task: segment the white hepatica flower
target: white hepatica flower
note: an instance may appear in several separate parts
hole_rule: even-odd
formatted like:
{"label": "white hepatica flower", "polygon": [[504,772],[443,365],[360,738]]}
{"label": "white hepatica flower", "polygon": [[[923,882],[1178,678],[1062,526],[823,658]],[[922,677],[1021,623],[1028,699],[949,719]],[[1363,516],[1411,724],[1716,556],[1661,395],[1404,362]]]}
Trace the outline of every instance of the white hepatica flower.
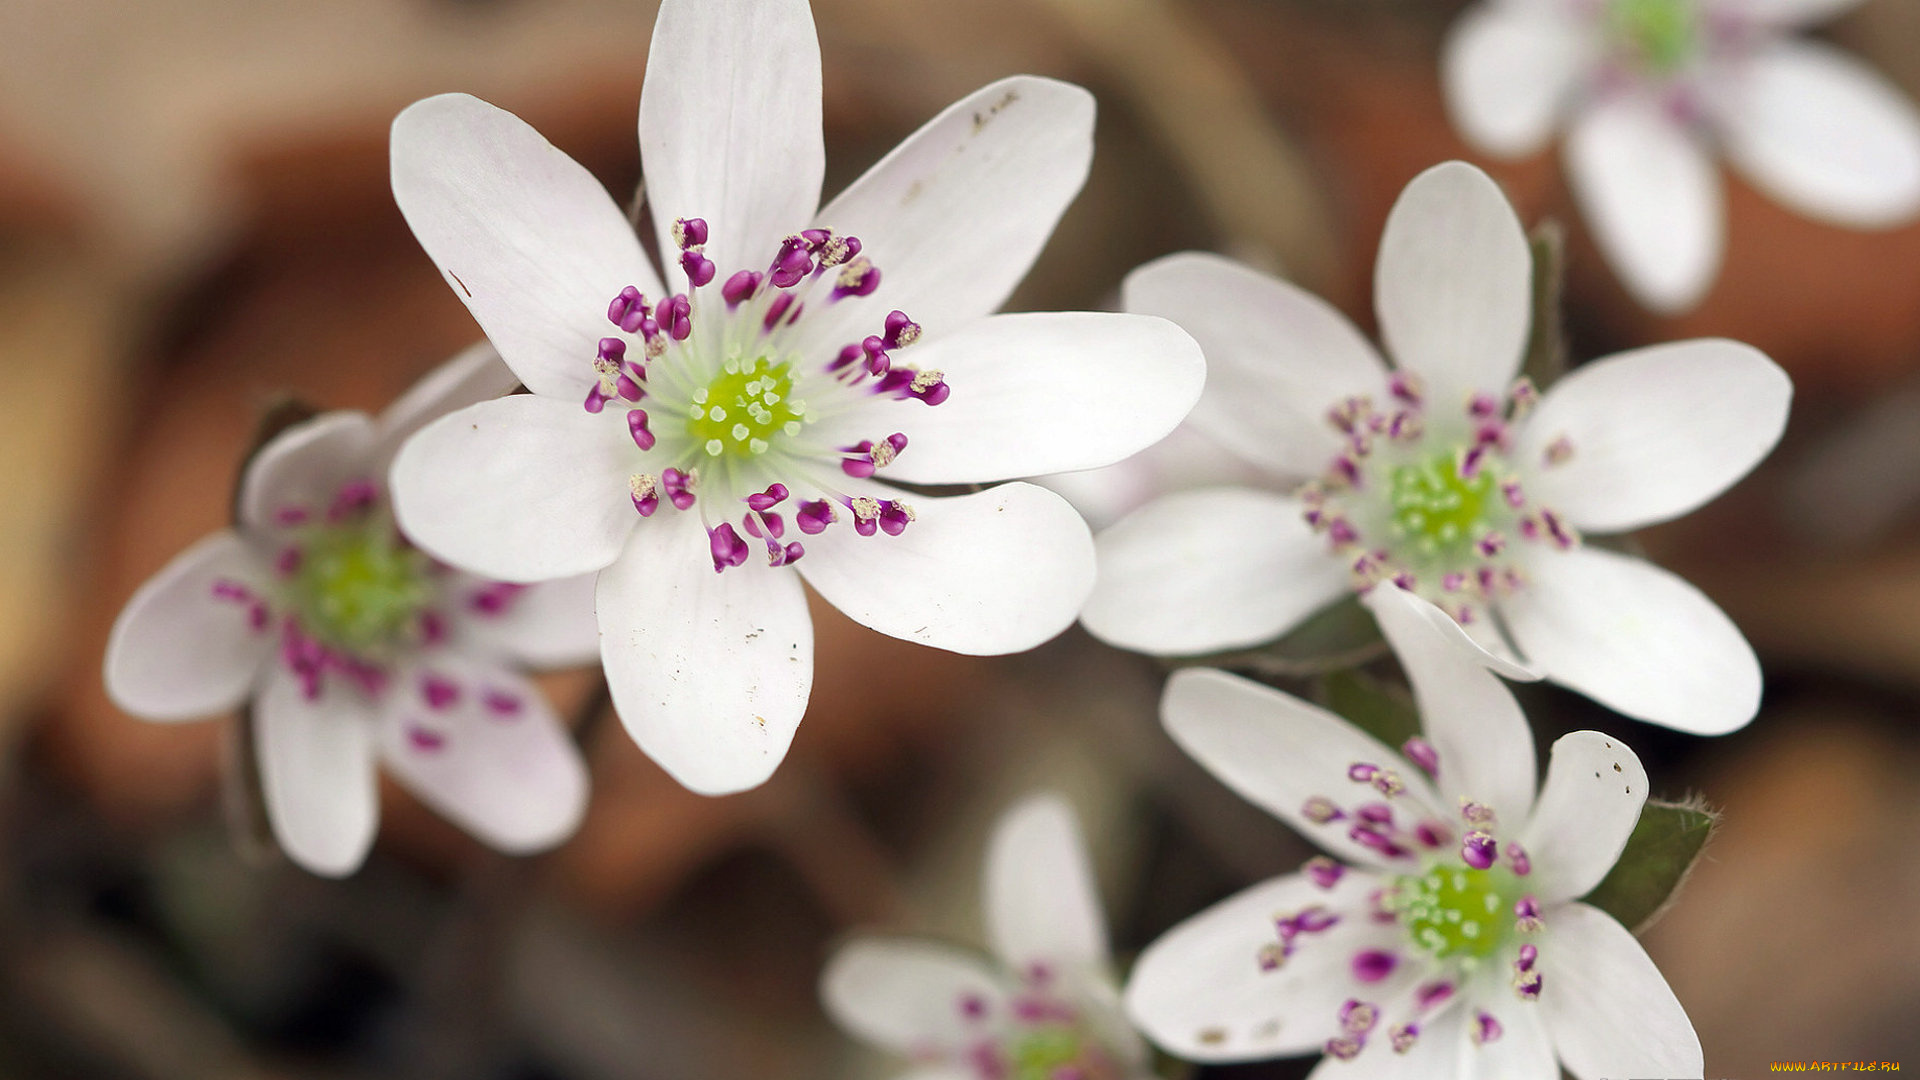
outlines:
{"label": "white hepatica flower", "polygon": [[1493,182],[1472,166],[1450,162],[1414,179],[1388,218],[1376,270],[1376,303],[1384,340],[1400,367],[1392,372],[1347,320],[1315,296],[1212,255],[1177,255],[1138,270],[1129,284],[1129,306],[1169,316],[1199,338],[1210,362],[1209,386],[1191,422],[1274,474],[1313,478],[1286,495],[1235,487],[1175,493],[1140,509],[1099,535],[1100,580],[1082,618],[1094,634],[1119,646],[1160,654],[1198,654],[1270,641],[1337,597],[1390,580],[1437,605],[1497,656],[1516,649],[1526,667],[1631,716],[1697,733],[1718,734],[1746,724],[1757,710],[1761,675],[1751,649],[1727,617],[1691,585],[1647,562],[1581,543],[1581,534],[1625,531],[1680,516],[1731,486],[1772,448],[1784,426],[1792,389],[1785,374],[1757,350],[1728,340],[1698,340],[1635,350],[1582,365],[1541,396],[1517,376],[1530,318],[1530,253],[1518,221]]}
{"label": "white hepatica flower", "polygon": [[1877,228],[1898,224],[1920,212],[1920,113],[1890,82],[1830,45],[1791,36],[1793,30],[1853,6],[1859,0],[1485,0],[1457,23],[1443,55],[1443,80],[1453,120],[1470,142],[1495,155],[1520,156],[1537,151],[1563,122],[1568,132],[1565,153],[1570,180],[1603,253],[1642,302],[1663,312],[1688,309],[1700,299],[1717,273],[1723,246],[1723,194],[1711,155],[1721,153],[1759,187],[1806,214],[1850,227]]}
{"label": "white hepatica flower", "polygon": [[596,571],[603,655],[616,706],[639,745],[690,789],[717,794],[756,786],[779,765],[804,710],[812,679],[812,631],[800,579],[852,618],[886,634],[963,653],[992,654],[1031,648],[1069,626],[1093,584],[1087,526],[1057,494],[1019,482],[968,495],[922,498],[881,482],[977,483],[1108,464],[1166,435],[1197,398],[1204,373],[1197,346],[1165,320],[1108,313],[989,315],[1024,274],[1088,172],[1094,104],[1081,88],[1028,76],[998,82],[947,109],[816,214],[823,162],[818,44],[805,0],[665,0],[655,32],[639,112],[645,182],[677,292],[666,293],[625,216],[594,178],[512,115],[458,94],[416,103],[394,123],[394,194],[416,235],[532,394],[485,403],[425,428],[400,454],[394,476],[400,520],[423,546],[455,564],[513,581]]}
{"label": "white hepatica flower", "polygon": [[996,964],[963,949],[932,941],[870,938],[851,941],[833,956],[822,976],[821,992],[826,1008],[840,1026],[874,1044],[914,1059],[913,1080],[1121,1080],[1152,1077],[1143,1043],[1122,1016],[1091,865],[1069,807],[1056,796],[1030,797],[1004,814],[991,840],[984,874],[985,911]]}
{"label": "white hepatica flower", "polygon": [[445,411],[505,392],[516,381],[489,347],[479,346],[442,366],[376,419],[354,411],[328,412],[289,429],[263,446],[245,468],[235,527],[219,531],[187,550],[136,592],[114,626],[103,670],[109,695],[123,710],[159,722],[221,715],[249,700],[270,827],[287,855],[312,872],[339,877],[363,862],[377,825],[376,759],[428,804],[495,848],[521,854],[551,846],[572,833],[584,808],[588,778],[576,748],[548,704],[518,668],[585,664],[597,650],[590,577],[526,586],[483,580],[435,563],[396,531],[387,502],[385,472],[402,438]]}
{"label": "white hepatica flower", "polygon": [[1233,1061],[1323,1051],[1312,1080],[1398,1076],[1431,1080],[1557,1080],[1562,1063],[1579,1079],[1702,1076],[1702,1051],[1685,1011],[1636,939],[1607,913],[1577,900],[1602,880],[1624,848],[1646,797],[1647,777],[1632,750],[1600,732],[1575,732],[1556,741],[1544,786],[1536,798],[1533,743],[1524,718],[1504,685],[1469,657],[1470,644],[1395,588],[1369,598],[1413,681],[1426,732],[1398,753],[1338,717],[1285,694],[1214,670],[1191,669],[1175,674],[1162,701],[1165,724],[1177,742],[1235,791],[1273,813],[1341,860],[1316,856],[1301,871],[1251,887],[1177,926],[1144,951],[1125,989],[1127,1012],[1150,1038],[1177,1055],[1201,1061]]}

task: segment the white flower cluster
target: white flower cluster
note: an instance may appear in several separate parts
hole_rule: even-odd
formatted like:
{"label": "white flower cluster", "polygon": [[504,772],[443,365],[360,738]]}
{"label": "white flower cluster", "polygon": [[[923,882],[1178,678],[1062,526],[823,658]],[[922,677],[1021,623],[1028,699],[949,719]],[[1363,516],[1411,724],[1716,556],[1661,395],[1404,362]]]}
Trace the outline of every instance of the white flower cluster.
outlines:
{"label": "white flower cluster", "polygon": [[[1683,515],[1737,483],[1780,439],[1792,385],[1765,355],[1726,339],[1663,344],[1593,361],[1542,388],[1523,376],[1536,268],[1521,223],[1492,179],[1457,161],[1416,177],[1387,219],[1375,273],[1380,350],[1322,299],[1215,255],[1174,254],[1130,275],[1123,313],[996,314],[1088,176],[1095,111],[1089,93],[1047,78],[1012,77],[953,104],[823,207],[819,50],[807,0],[664,0],[646,70],[638,132],[657,256],[598,181],[514,116],[462,94],[416,103],[392,127],[393,190],[408,224],[492,343],[455,359],[380,417],[325,413],[278,433],[247,463],[234,524],[179,557],[132,598],[115,629],[104,674],[115,701],[149,720],[185,720],[249,707],[267,812],[283,850],[315,873],[350,874],[376,832],[376,760],[434,807],[504,851],[538,851],[570,836],[586,805],[586,768],[565,727],[521,669],[600,661],[615,709],[638,745],[689,789],[717,796],[762,784],[782,761],[810,698],[814,652],[806,589],[880,633],[966,654],[1026,651],[1080,621],[1107,643],[1160,656],[1198,656],[1269,644],[1327,606],[1358,596],[1409,678],[1424,730],[1395,748],[1316,706],[1221,671],[1188,668],[1170,678],[1161,707],[1169,735],[1225,783],[1329,852],[1199,914],[1148,947],[1119,990],[1087,855],[1064,802],[1041,796],[1010,810],[990,845],[985,889],[994,960],[930,943],[863,938],[831,961],[822,994],[843,1025],[944,1080],[1111,1080],[1152,1074],[1141,1036],[1194,1063],[1324,1052],[1317,1077],[1702,1076],[1702,1052],[1684,1011],[1631,933],[1585,898],[1621,857],[1649,794],[1646,772],[1625,744],[1593,731],[1560,737],[1537,789],[1533,734],[1501,678],[1553,680],[1628,716],[1706,736],[1742,728],[1760,706],[1759,663],[1727,616],[1684,580],[1598,539]],[[1698,298],[1718,257],[1718,189],[1702,158],[1709,141],[1785,199],[1860,224],[1890,220],[1920,205],[1920,129],[1876,80],[1780,30],[1839,6],[1829,0],[1489,0],[1461,25],[1446,57],[1449,97],[1470,137],[1500,153],[1530,150],[1568,113],[1573,177],[1606,251],[1649,302],[1674,308]],[[1205,466],[1157,469],[1145,503],[1095,536],[1068,499],[1027,479],[1112,466],[1162,441]]]}

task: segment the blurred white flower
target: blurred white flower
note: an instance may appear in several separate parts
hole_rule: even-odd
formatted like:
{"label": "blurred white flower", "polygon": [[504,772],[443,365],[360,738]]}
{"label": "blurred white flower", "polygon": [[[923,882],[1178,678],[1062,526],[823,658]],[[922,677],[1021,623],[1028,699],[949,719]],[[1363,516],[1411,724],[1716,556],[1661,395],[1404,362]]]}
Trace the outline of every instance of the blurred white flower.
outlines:
{"label": "blurred white flower", "polygon": [[586,664],[597,651],[590,577],[528,587],[483,580],[435,563],[396,530],[387,502],[385,474],[400,440],[447,411],[506,392],[516,381],[489,346],[478,346],[440,367],[376,419],[351,411],[329,412],[288,429],[257,451],[242,477],[237,526],[213,534],[183,553],[134,594],[112,630],[104,667],[106,690],[120,708],[153,721],[191,720],[222,714],[249,700],[268,817],[280,845],[295,862],[320,875],[348,875],[362,863],[377,827],[376,759],[429,805],[491,845],[514,854],[547,848],[573,833],[586,803],[587,773],[568,732],[519,667]]}
{"label": "blurred white flower", "polygon": [[624,214],[595,179],[514,116],[457,94],[418,102],[395,121],[392,144],[394,194],[416,235],[532,394],[485,403],[425,428],[401,453],[394,474],[399,519],[428,551],[475,571],[522,582],[597,570],[603,656],[617,709],[639,745],[686,786],[706,794],[738,791],[765,781],[785,755],[810,694],[813,642],[802,581],[852,618],[886,634],[955,651],[988,655],[1031,648],[1069,626],[1093,584],[1088,528],[1059,495],[1021,482],[954,497],[919,496],[882,482],[978,483],[1109,464],[1165,436],[1198,397],[1204,367],[1193,341],[1165,320],[1112,313],[992,315],[1032,262],[1089,170],[1094,108],[1085,90],[1041,78],[1008,78],[949,107],[816,214],[823,164],[818,43],[806,0],[667,0],[662,4],[643,87],[639,126],[647,191],[676,292],[667,293]]}
{"label": "blurred white flower", "polygon": [[1793,36],[1793,31],[1854,6],[1859,0],[1485,0],[1458,21],[1442,55],[1443,84],[1455,125],[1480,150],[1508,158],[1534,153],[1564,124],[1567,173],[1602,251],[1631,291],[1650,308],[1671,313],[1696,305],[1717,274],[1724,244],[1723,192],[1711,156],[1720,152],[1754,184],[1805,214],[1851,228],[1886,228],[1920,214],[1920,111],[1889,81],[1829,44]]}
{"label": "blurred white flower", "polygon": [[827,1010],[841,1027],[871,1043],[913,1059],[912,1080],[1120,1080],[1152,1077],[1143,1043],[1121,1014],[1102,915],[1090,862],[1069,807],[1055,795],[1028,797],[1005,813],[992,836],[984,876],[985,910],[994,961],[959,948],[928,940],[859,938],[840,948],[822,974],[821,994]]}
{"label": "blurred white flower", "polygon": [[1756,713],[1762,681],[1753,652],[1727,617],[1692,585],[1645,561],[1582,543],[1581,532],[1614,533],[1678,517],[1711,499],[1745,475],[1775,444],[1784,426],[1792,390],[1785,373],[1754,348],[1726,340],[1697,340],[1634,350],[1580,366],[1540,397],[1518,373],[1529,325],[1531,256],[1520,225],[1497,187],[1481,171],[1457,162],[1438,166],[1412,181],[1388,218],[1376,270],[1376,304],[1383,337],[1399,368],[1390,372],[1370,344],[1333,308],[1302,290],[1211,255],[1176,255],[1139,269],[1129,284],[1130,307],[1171,317],[1199,338],[1209,360],[1208,387],[1190,422],[1271,474],[1312,479],[1286,493],[1228,487],[1173,493],[1138,510],[1098,536],[1100,578],[1082,618],[1096,637],[1151,654],[1200,654],[1270,641],[1347,592],[1393,581],[1452,616],[1516,678],[1539,672],[1630,716],[1706,735],[1740,728]]}
{"label": "blurred white flower", "polygon": [[1311,859],[1301,871],[1251,887],[1175,927],[1144,951],[1125,988],[1126,1011],[1151,1039],[1176,1055],[1199,1061],[1237,1061],[1323,1051],[1314,1080],[1367,1077],[1557,1080],[1562,1064],[1581,1080],[1634,1076],[1701,1077],[1703,1052],[1683,1008],[1636,939],[1609,914],[1578,901],[1607,875],[1627,842],[1646,797],[1647,776],[1630,748],[1591,730],[1557,740],[1544,786],[1536,799],[1534,746],[1525,720],[1505,685],[1473,661],[1471,644],[1399,590],[1384,586],[1369,598],[1413,682],[1425,730],[1398,753],[1340,718],[1285,694],[1218,671],[1193,668],[1173,675],[1163,700],[1163,717],[1173,739],[1227,784],[1336,856]]}

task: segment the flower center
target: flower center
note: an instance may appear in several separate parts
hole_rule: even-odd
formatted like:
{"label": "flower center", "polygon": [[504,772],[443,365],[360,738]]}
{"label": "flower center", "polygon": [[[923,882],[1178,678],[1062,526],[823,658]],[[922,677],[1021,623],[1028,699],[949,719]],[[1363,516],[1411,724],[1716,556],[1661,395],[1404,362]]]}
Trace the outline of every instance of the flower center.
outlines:
{"label": "flower center", "polygon": [[1387,908],[1397,913],[1411,943],[1441,960],[1457,957],[1483,959],[1494,954],[1505,942],[1514,923],[1512,909],[1521,892],[1517,877],[1503,866],[1484,869],[1435,863],[1423,873],[1397,877],[1386,900]]}
{"label": "flower center", "polygon": [[427,578],[428,559],[417,550],[400,544],[390,525],[384,518],[346,527],[317,529],[304,548],[296,574],[288,584],[289,599],[307,632],[323,644],[358,654],[376,654],[411,631],[435,591]]}
{"label": "flower center", "polygon": [[1656,73],[1669,74],[1681,68],[1694,53],[1696,45],[1696,14],[1693,0],[1613,0],[1606,17],[1609,33],[1623,52],[1635,58],[1646,68]]}
{"label": "flower center", "polygon": [[1128,1071],[1097,1036],[1083,1009],[1059,994],[1056,973],[1048,965],[1036,964],[1020,975],[1019,986],[1000,1014],[981,997],[966,994],[958,1003],[963,1023],[978,1030],[964,1056],[978,1080],[1123,1080]]}
{"label": "flower center", "polygon": [[673,229],[690,292],[651,301],[631,285],[612,299],[605,316],[617,333],[601,339],[592,363],[597,378],[583,405],[589,413],[622,416],[640,457],[628,489],[636,513],[649,518],[666,502],[673,511],[698,511],[707,529],[715,572],[745,564],[751,550],[742,533],[764,544],[770,565],[786,565],[805,554],[802,542],[785,539],[789,521],[804,535],[816,535],[847,516],[858,535],[899,535],[915,518],[907,504],[846,482],[868,479],[908,448],[906,433],[879,431],[842,446],[814,433],[814,422],[845,414],[873,397],[938,406],[951,393],[941,374],[901,364],[893,356],[917,341],[921,328],[899,310],[887,315],[880,330],[827,356],[805,356],[794,339],[810,303],[827,304],[872,294],[881,278],[856,239],[816,228],[785,239],[765,270],[740,269],[722,282],[704,252],[709,227],[701,219],[680,219]]}
{"label": "flower center", "polygon": [[806,420],[805,403],[793,398],[792,363],[773,364],[764,356],[743,360],[730,358],[706,388],[693,392],[687,431],[710,458],[728,455],[739,457],[764,455],[779,435],[798,436]]}
{"label": "flower center", "polygon": [[[1576,532],[1552,510],[1531,505],[1511,464],[1512,428],[1538,397],[1530,383],[1520,379],[1504,399],[1478,394],[1457,414],[1430,411],[1415,380],[1403,372],[1391,384],[1391,400],[1384,411],[1368,398],[1347,399],[1329,413],[1329,420],[1342,435],[1346,446],[1322,477],[1300,489],[1307,522],[1327,536],[1334,554],[1347,560],[1360,592],[1387,580],[1429,600],[1463,623],[1473,622],[1500,595],[1525,583],[1509,543],[1514,539],[1569,548],[1579,543]],[[1573,452],[1562,439],[1547,450],[1544,466],[1556,465]]]}

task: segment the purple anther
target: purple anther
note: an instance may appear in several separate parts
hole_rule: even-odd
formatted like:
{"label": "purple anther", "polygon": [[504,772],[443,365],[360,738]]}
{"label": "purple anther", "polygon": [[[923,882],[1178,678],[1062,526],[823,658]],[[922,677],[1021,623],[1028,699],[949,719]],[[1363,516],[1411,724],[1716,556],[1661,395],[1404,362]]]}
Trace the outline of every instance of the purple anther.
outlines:
{"label": "purple anther", "polygon": [[818,535],[838,518],[831,502],[825,499],[821,499],[810,502],[800,502],[794,519],[803,534]]}
{"label": "purple anther", "polygon": [[1417,1041],[1420,1033],[1419,1025],[1412,1023],[1406,1023],[1393,1028],[1390,1034],[1390,1043],[1395,1054],[1404,1054],[1410,1051]]}
{"label": "purple anther", "polygon": [[1516,928],[1522,932],[1530,933],[1537,932],[1545,926],[1541,908],[1536,898],[1531,895],[1524,895],[1515,904]]}
{"label": "purple anther", "polygon": [[210,586],[211,595],[216,599],[244,603],[250,602],[253,597],[251,590],[244,584],[228,579],[216,579]]}
{"label": "purple anther", "polygon": [[1389,390],[1393,397],[1409,405],[1419,406],[1423,399],[1423,393],[1421,383],[1417,376],[1410,372],[1396,372],[1389,379]]}
{"label": "purple anther", "polygon": [[749,515],[742,519],[751,534],[756,538],[765,538],[771,540],[781,539],[784,535],[785,526],[783,516],[770,510]]}
{"label": "purple anther", "polygon": [[686,510],[694,504],[695,497],[691,489],[692,484],[691,477],[686,473],[674,468],[668,468],[662,472],[660,484],[674,508],[678,510]]}
{"label": "purple anther", "polygon": [[1491,807],[1482,803],[1462,799],[1460,812],[1464,821],[1471,825],[1480,826],[1492,822],[1496,817]]}
{"label": "purple anther", "polygon": [[753,511],[764,511],[770,509],[789,497],[789,490],[782,484],[776,482],[772,484],[762,492],[750,495],[744,500]]}
{"label": "purple anther", "polygon": [[1313,823],[1322,825],[1344,819],[1346,816],[1331,800],[1321,796],[1312,796],[1303,804],[1302,815]]}
{"label": "purple anther", "polygon": [[831,295],[836,300],[850,296],[863,297],[871,295],[879,285],[881,277],[880,271],[866,258],[856,257],[845,264],[839,275]]}
{"label": "purple anther", "polygon": [[457,684],[444,676],[434,673],[428,673],[422,677],[420,689],[424,700],[431,710],[441,711],[457,703],[460,696],[460,690]]}
{"label": "purple anther", "polygon": [[1416,591],[1418,580],[1416,576],[1409,571],[1403,570],[1394,574],[1391,580],[1395,586],[1405,591],[1411,592]]}
{"label": "purple anther", "polygon": [[805,554],[804,546],[798,542],[790,542],[782,549],[776,544],[769,542],[769,564],[776,567],[793,563]]}
{"label": "purple anther", "polygon": [[1552,441],[1545,449],[1543,455],[1544,463],[1548,466],[1556,466],[1562,464],[1571,458],[1574,452],[1574,445],[1568,436],[1562,435]]}
{"label": "purple anther", "polygon": [[843,472],[850,477],[859,478],[866,478],[873,475],[875,467],[870,457],[865,456],[871,449],[871,444],[864,441],[849,451],[859,455],[843,458],[841,465]]}
{"label": "purple anther", "polygon": [[661,303],[661,319],[672,339],[676,341],[685,341],[692,334],[692,309],[690,300],[684,295],[677,295]]}
{"label": "purple anther", "polygon": [[510,692],[496,688],[487,688],[482,695],[482,703],[486,710],[494,716],[501,719],[513,718],[519,716],[525,707],[521,697]]}
{"label": "purple anther", "polygon": [[447,742],[445,735],[414,723],[407,728],[408,741],[412,748],[420,752],[433,753],[443,750]]}
{"label": "purple anther", "polygon": [[[1321,905],[1311,905],[1290,918],[1282,921],[1283,935],[1289,937],[1301,934],[1313,934],[1325,932],[1339,923],[1340,917]],[[1292,933],[1286,932],[1289,926]]]}
{"label": "purple anther", "polygon": [[1460,852],[1462,860],[1469,866],[1481,870],[1489,869],[1497,859],[1498,847],[1495,838],[1489,833],[1482,830],[1475,830],[1466,834],[1462,840]]}
{"label": "purple anther", "polygon": [[835,360],[831,361],[826,369],[830,372],[839,372],[849,367],[861,359],[863,354],[859,344],[849,344],[841,349]]}
{"label": "purple anther", "polygon": [[1358,1056],[1364,1046],[1364,1040],[1350,1035],[1343,1035],[1328,1039],[1323,1048],[1325,1055],[1343,1061],[1349,1061]]}
{"label": "purple anther", "polygon": [[274,566],[277,574],[282,577],[291,577],[297,573],[303,562],[303,549],[296,545],[290,545],[281,551],[276,558]]}
{"label": "purple anther", "polygon": [[1275,942],[1271,942],[1262,945],[1256,952],[1256,962],[1262,972],[1269,973],[1279,969],[1291,953],[1291,946]]}
{"label": "purple anther", "polygon": [[627,416],[627,424],[631,438],[637,447],[643,451],[652,450],[657,440],[648,425],[648,416],[645,410],[635,408],[629,410]]}
{"label": "purple anther", "polygon": [[1420,437],[1424,432],[1424,427],[1418,413],[1410,411],[1401,411],[1394,414],[1389,423],[1386,432],[1389,438],[1401,441],[1411,441]]}
{"label": "purple anther", "polygon": [[1352,958],[1352,971],[1355,978],[1364,983],[1373,983],[1385,980],[1396,968],[1399,961],[1397,954],[1386,950],[1366,950],[1358,953]]}
{"label": "purple anther", "polygon": [[658,507],[658,498],[656,480],[649,474],[635,474],[629,478],[630,496],[636,511],[641,517],[650,517]]}
{"label": "purple anther", "polygon": [[745,563],[749,555],[749,548],[734,529],[731,523],[724,522],[709,530],[710,548],[716,574],[729,567],[737,567]]}
{"label": "purple anther", "polygon": [[1513,983],[1517,996],[1524,1001],[1537,1001],[1542,991],[1544,981],[1542,972],[1536,971],[1525,971],[1516,973]]}
{"label": "purple anther", "polygon": [[604,337],[598,340],[597,359],[607,361],[617,366],[624,361],[628,347],[626,341],[620,338],[610,337]]}
{"label": "purple anther", "polygon": [[672,236],[677,246],[683,250],[704,245],[710,236],[707,222],[700,218],[678,218],[672,228]]}
{"label": "purple anther", "polygon": [[1497,557],[1506,546],[1506,540],[1502,534],[1497,531],[1490,531],[1477,542],[1477,549],[1482,556],[1489,558]]}
{"label": "purple anther", "polygon": [[624,371],[615,379],[615,388],[620,397],[628,403],[636,403],[644,397],[645,393],[638,381]]}
{"label": "purple anther", "polygon": [[354,479],[343,483],[337,492],[328,510],[328,520],[336,523],[366,511],[376,502],[378,492],[373,483],[365,479]]}
{"label": "purple anther", "polygon": [[1556,546],[1564,550],[1577,546],[1577,535],[1563,522],[1561,518],[1550,510],[1543,509],[1540,514],[1541,520]]}
{"label": "purple anther", "polygon": [[1484,1010],[1476,1013],[1474,1024],[1469,1031],[1472,1040],[1477,1046],[1496,1041],[1504,1034],[1504,1028],[1494,1016]]}
{"label": "purple anther", "polygon": [[812,228],[803,230],[797,235],[806,242],[810,251],[818,252],[832,241],[834,235],[830,229],[820,228]]}
{"label": "purple anther", "polygon": [[1522,516],[1519,520],[1519,528],[1521,536],[1528,541],[1535,541],[1539,539],[1542,531],[1538,519],[1532,514]]}
{"label": "purple anther", "polygon": [[1356,810],[1356,815],[1359,820],[1375,825],[1383,825],[1392,826],[1394,813],[1391,807],[1383,803],[1370,803],[1361,806]]}
{"label": "purple anther", "polygon": [[446,621],[438,612],[429,609],[421,611],[417,617],[419,630],[423,643],[430,646],[444,643],[448,633]]}
{"label": "purple anther", "polygon": [[769,269],[768,278],[777,288],[786,289],[798,284],[814,267],[808,244],[801,237],[789,237],[783,244]]}
{"label": "purple anther", "polygon": [[1360,482],[1360,471],[1356,462],[1344,454],[1335,458],[1330,470],[1334,475],[1332,479],[1337,480],[1341,486],[1350,487],[1357,487]]}
{"label": "purple anther", "polygon": [[1357,762],[1350,765],[1347,773],[1349,780],[1358,783],[1369,783],[1380,771],[1378,766],[1362,762]]}
{"label": "purple anther", "polygon": [[757,292],[764,277],[758,271],[741,270],[730,276],[722,287],[722,295],[730,310],[750,298]]}
{"label": "purple anther", "polygon": [[795,298],[793,293],[784,292],[774,298],[763,318],[763,329],[770,332],[777,326],[793,305]]}
{"label": "purple anther", "polygon": [[1486,457],[1487,449],[1482,443],[1461,450],[1456,462],[1456,473],[1461,480],[1471,480],[1477,477]]}
{"label": "purple anther", "polygon": [[470,599],[469,605],[474,612],[485,617],[493,617],[504,613],[516,598],[530,586],[513,583],[497,582],[489,584],[475,592]]}
{"label": "purple anther", "polygon": [[966,994],[961,997],[958,1004],[959,1013],[964,1018],[971,1021],[978,1021],[986,1016],[988,1009],[986,1001],[980,996],[976,994]]}
{"label": "purple anther", "polygon": [[915,518],[914,512],[904,503],[896,500],[882,501],[882,509],[878,519],[881,530],[890,536],[899,536]]}
{"label": "purple anther", "polygon": [[249,606],[248,613],[249,629],[256,632],[265,630],[270,622],[270,612],[264,602],[256,601]]}
{"label": "purple anther", "polygon": [[1531,868],[1530,858],[1524,848],[1517,842],[1511,842],[1505,846],[1504,853],[1511,869],[1516,875],[1523,876],[1530,874]]}
{"label": "purple anther", "polygon": [[894,309],[885,319],[883,337],[888,348],[901,348],[913,344],[919,337],[923,329],[902,311]]}
{"label": "purple anther", "polygon": [[1476,393],[1470,400],[1467,409],[1468,416],[1476,420],[1486,420],[1498,416],[1500,412],[1500,400],[1489,393]]}
{"label": "purple anther", "polygon": [[1404,856],[1407,852],[1386,835],[1369,825],[1355,825],[1349,831],[1350,839],[1389,858]]}
{"label": "purple anther", "polygon": [[1416,826],[1414,833],[1416,840],[1424,847],[1430,849],[1438,849],[1447,845],[1452,839],[1451,831],[1443,824],[1431,821],[1423,821]]}
{"label": "purple anther", "polygon": [[602,412],[606,403],[610,399],[597,381],[590,387],[583,404],[586,411],[593,414]]}
{"label": "purple anther", "polygon": [[636,286],[628,285],[610,303],[607,314],[608,321],[631,334],[640,329],[642,322],[650,313],[650,308],[644,296]]}
{"label": "purple anther", "polygon": [[1374,1004],[1350,998],[1342,1007],[1339,1014],[1339,1021],[1342,1028],[1351,1033],[1363,1035],[1370,1032],[1377,1025],[1379,1010]]}
{"label": "purple anther", "polygon": [[1452,982],[1443,980],[1422,986],[1416,990],[1415,997],[1416,1007],[1423,1013],[1438,1007],[1452,997],[1456,988]]}
{"label": "purple anther", "polygon": [[1404,742],[1401,749],[1406,758],[1431,777],[1437,775],[1439,764],[1438,753],[1431,743],[1419,736],[1414,736]]}
{"label": "purple anther", "polygon": [[1511,509],[1519,509],[1525,505],[1525,496],[1521,484],[1516,480],[1507,480],[1501,484],[1501,491],[1504,500]]}
{"label": "purple anther", "polygon": [[1303,873],[1318,887],[1324,890],[1330,890],[1341,880],[1346,871],[1346,866],[1326,856],[1316,856],[1305,863],[1302,868]]}
{"label": "purple anther", "polygon": [[914,379],[909,392],[929,406],[938,406],[950,397],[951,387],[941,378],[936,376],[923,387],[922,384],[929,373],[923,373]]}
{"label": "purple anther", "polygon": [[274,521],[277,526],[285,528],[297,527],[306,524],[310,519],[311,513],[306,507],[295,505],[286,505],[276,510],[274,514]]}
{"label": "purple anther", "polygon": [[1359,534],[1345,517],[1333,517],[1327,525],[1329,541],[1336,547],[1344,547],[1358,542]]}

